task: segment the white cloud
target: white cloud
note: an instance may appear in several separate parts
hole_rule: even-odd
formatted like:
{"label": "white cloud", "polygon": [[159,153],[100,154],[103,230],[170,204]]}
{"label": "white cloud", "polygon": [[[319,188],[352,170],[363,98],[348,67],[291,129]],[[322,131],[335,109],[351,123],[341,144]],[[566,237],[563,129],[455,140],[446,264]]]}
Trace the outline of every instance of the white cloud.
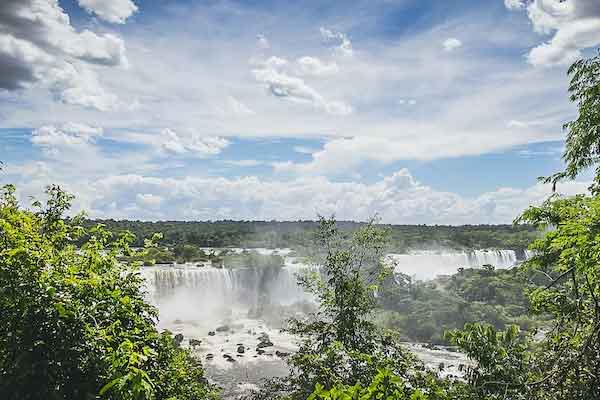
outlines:
{"label": "white cloud", "polygon": [[58,127],[50,125],[41,127],[32,132],[30,140],[33,145],[41,147],[45,151],[46,155],[55,157],[61,156],[65,151],[82,154],[90,151],[95,139],[103,134],[103,130],[99,128],[77,123],[68,123]]}
{"label": "white cloud", "polygon": [[508,129],[509,128],[526,128],[538,126],[542,126],[544,125],[543,121],[526,121],[514,120],[510,120],[507,124]]}
{"label": "white cloud", "polygon": [[345,33],[339,32],[323,27],[321,27],[320,30],[321,35],[326,44],[333,44],[335,47],[335,52],[340,55],[349,57],[353,55],[354,51],[350,40]]}
{"label": "white cloud", "polygon": [[155,194],[145,193],[137,193],[136,197],[137,202],[142,206],[152,209],[156,209],[162,205],[164,199],[160,196]]}
{"label": "white cloud", "polygon": [[125,47],[122,39],[109,33],[99,35],[87,29],[78,32],[70,23],[69,17],[62,9],[57,0],[5,0],[0,5],[0,89],[13,90],[26,88],[36,85],[50,88],[62,102],[90,107],[105,111],[116,104],[116,97],[106,92],[99,83],[95,68],[100,67],[128,67],[128,61],[125,54]]}
{"label": "white cloud", "polygon": [[[516,134],[529,134],[529,130],[524,127],[516,132],[512,137],[503,132],[511,132],[510,128],[498,129],[496,136],[497,143],[482,143],[479,133],[467,130],[461,131],[451,131],[442,126],[422,124],[414,127],[397,127],[399,134],[395,137],[361,136],[333,139],[324,144],[323,148],[312,153],[312,160],[304,163],[287,161],[272,163],[276,171],[296,174],[301,176],[310,175],[332,175],[347,174],[354,171],[366,162],[377,162],[383,164],[389,164],[399,160],[418,160],[425,161],[453,157],[480,154],[485,146],[490,146],[489,149],[508,148],[517,145]],[[373,126],[373,132],[377,132],[377,127]],[[422,132],[429,132],[429,135],[423,135]]]}
{"label": "white cloud", "polygon": [[139,9],[134,2],[130,0],[77,0],[80,6],[90,13],[94,13],[99,17],[109,22],[122,24],[134,13]]}
{"label": "white cloud", "polygon": [[504,0],[505,7],[511,10],[517,10],[525,8],[526,4],[525,5],[526,0]]}
{"label": "white cloud", "polygon": [[250,159],[246,159],[244,160],[224,160],[223,162],[226,164],[238,167],[252,167],[259,166],[264,164],[264,162],[258,160]]}
{"label": "white cloud", "polygon": [[[496,18],[486,13],[451,19],[444,23],[383,41],[367,34],[374,28],[369,19],[360,21],[367,30],[360,36],[361,49],[351,58],[334,57],[320,42],[318,29],[327,18],[309,18],[299,14],[295,26],[268,23],[279,11],[242,6],[235,1],[228,10],[229,24],[224,26],[220,7],[180,5],[176,10],[162,4],[177,15],[177,24],[158,18],[138,18],[135,29],[123,29],[130,69],[113,68],[63,55],[75,67],[40,70],[62,78],[55,80],[49,97],[40,78],[29,91],[0,92],[0,118],[4,127],[34,127],[74,120],[104,126],[108,135],[145,133],[129,143],[146,143],[153,148],[142,148],[140,156],[156,156],[161,128],[168,127],[182,137],[203,136],[229,137],[238,136],[297,138],[356,138],[355,154],[339,156],[343,159],[378,160],[429,159],[477,154],[562,137],[561,125],[575,113],[565,94],[567,81],[561,71],[528,68],[516,54],[523,45],[523,32],[515,33],[515,26],[496,24],[491,33],[489,20]],[[299,75],[297,59],[303,56],[317,58],[324,64],[337,63],[340,71],[325,78]],[[457,35],[455,26],[460,26],[460,37],[469,37],[470,57],[440,57],[442,39]],[[268,26],[270,38],[278,42],[278,58],[257,49],[253,39]],[[273,69],[279,74],[267,77],[273,81],[257,83],[247,64],[249,59],[262,54],[266,64],[250,67],[257,70]],[[53,64],[55,55],[27,40],[30,46],[42,53],[26,63],[32,66]],[[509,120],[524,121],[544,121],[544,125],[507,129]],[[112,27],[78,20],[101,37]],[[56,98],[109,111],[105,113],[52,102]],[[335,23],[358,31],[357,24],[342,17]],[[501,35],[503,46],[511,51],[488,51]],[[198,40],[204,26],[220,33]],[[139,100],[140,109],[136,112],[127,111],[134,98]],[[286,97],[275,97],[270,89],[283,93]],[[405,100],[405,107],[397,106],[400,96]],[[6,81],[9,74],[0,74],[0,81]],[[161,32],[160,41],[150,32]],[[0,61],[0,68],[14,65]],[[343,119],[330,112],[347,114]],[[418,107],[410,105],[418,98]],[[369,143],[362,151],[362,142]],[[159,164],[169,160],[164,156]],[[2,22],[0,30],[7,29]]]}
{"label": "white cloud", "polygon": [[458,48],[459,48],[463,45],[461,41],[455,38],[448,38],[442,44],[445,51],[450,52]]}
{"label": "white cloud", "polygon": [[[509,223],[523,210],[531,204],[538,204],[547,198],[551,191],[549,186],[537,184],[525,189],[502,188],[473,197],[464,197],[454,193],[436,190],[417,181],[408,170],[402,169],[371,184],[352,182],[335,182],[323,177],[303,178],[281,181],[266,181],[254,176],[233,179],[220,177],[202,177],[166,178],[132,174],[104,176],[94,180],[73,182],[80,197],[76,209],[87,207],[92,217],[197,220],[235,219],[246,220],[283,220],[314,219],[317,214],[335,214],[338,219],[349,220],[365,220],[377,213],[384,223],[410,224],[415,223],[442,224],[491,223]],[[582,193],[586,191],[588,183],[570,182],[559,186],[559,192],[566,194]],[[19,185],[21,197],[36,193],[27,192],[30,186],[24,188]]]}
{"label": "white cloud", "polygon": [[314,153],[319,150],[304,146],[294,146],[293,149],[295,152],[303,154],[310,154]]}
{"label": "white cloud", "polygon": [[162,130],[160,134],[155,141],[164,152],[179,155],[189,154],[198,157],[205,157],[219,154],[223,149],[229,145],[229,141],[223,138],[217,137],[203,137],[195,134],[189,135],[180,135],[168,128]]}
{"label": "white cloud", "polygon": [[[569,64],[581,57],[581,50],[594,47],[600,45],[600,3],[596,0],[533,0],[527,4],[526,10],[536,32],[547,35],[554,34],[550,40],[537,46],[530,51],[527,57],[529,63],[535,66],[549,66]],[[525,8],[525,3],[512,0],[505,0],[506,7],[512,10]]]}
{"label": "white cloud", "polygon": [[236,117],[243,117],[250,116],[256,114],[255,112],[244,103],[236,98],[232,96],[228,96],[226,100],[223,105],[216,108],[217,114],[225,118]]}
{"label": "white cloud", "polygon": [[297,60],[299,74],[309,76],[322,76],[333,75],[339,72],[339,67],[335,62],[327,63],[322,61],[316,57],[304,56]]}
{"label": "white cloud", "polygon": [[262,62],[253,61],[252,64],[260,67],[252,70],[255,79],[259,82],[266,84],[268,92],[275,97],[288,99],[295,102],[310,104],[325,111],[330,114],[344,116],[352,113],[353,110],[351,106],[341,101],[332,100],[328,100],[316,90],[305,82],[302,78],[292,75],[284,70],[289,64],[287,60],[277,57],[272,57],[267,60]]}

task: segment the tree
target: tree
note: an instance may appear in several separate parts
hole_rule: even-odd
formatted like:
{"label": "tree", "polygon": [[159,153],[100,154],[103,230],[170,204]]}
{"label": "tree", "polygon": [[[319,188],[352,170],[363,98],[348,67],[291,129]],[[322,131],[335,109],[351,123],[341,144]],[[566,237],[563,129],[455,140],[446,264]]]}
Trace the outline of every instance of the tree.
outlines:
{"label": "tree", "polygon": [[81,226],[82,216],[66,217],[72,198],[57,186],[49,186],[47,203],[34,202],[34,211],[21,210],[15,196],[15,187],[10,185],[3,188],[0,198],[0,322],[0,399],[52,399],[202,399],[212,396],[210,387],[205,380],[202,367],[189,353],[176,345],[170,333],[158,333],[155,326],[157,311],[144,300],[143,281],[136,265],[118,262],[117,257],[133,255],[129,245],[133,240],[132,234],[125,233],[115,238],[100,225],[88,231]]}
{"label": "tree", "polygon": [[[388,370],[380,370],[369,385],[365,387],[358,383],[352,386],[344,385],[339,385],[326,391],[319,383],[313,393],[309,396],[307,400],[344,400],[348,399],[373,400],[426,400],[429,398],[419,390],[411,390],[407,388],[406,381],[395,375]],[[407,392],[413,392],[408,395]]]}
{"label": "tree", "polygon": [[299,281],[318,301],[319,307],[317,312],[304,319],[292,319],[287,330],[300,338],[300,349],[288,359],[290,373],[288,377],[270,382],[255,398],[280,398],[304,400],[317,388],[317,393],[311,398],[348,398],[344,397],[331,397],[338,389],[343,391],[352,386],[369,388],[381,371],[388,371],[395,381],[403,383],[394,390],[401,390],[403,394],[398,399],[409,398],[416,390],[418,380],[426,381],[428,375],[420,372],[422,366],[411,353],[400,345],[393,334],[378,327],[372,319],[377,305],[377,285],[392,271],[382,262],[386,246],[386,231],[377,226],[373,220],[348,236],[339,230],[335,220],[321,218],[316,237],[317,246],[320,250],[320,270],[300,277]]}
{"label": "tree", "polygon": [[530,246],[536,255],[524,265],[524,270],[545,276],[547,281],[544,286],[531,291],[529,297],[532,313],[539,315],[550,315],[551,326],[543,332],[543,338],[528,354],[514,331],[497,332],[487,325],[467,325],[464,330],[451,333],[451,339],[479,363],[469,374],[470,382],[478,393],[489,398],[542,399],[600,399],[600,152],[600,56],[575,62],[569,69],[571,80],[569,88],[570,98],[578,106],[578,118],[564,125],[567,132],[566,147],[563,157],[566,169],[542,180],[553,185],[553,190],[561,180],[575,178],[586,169],[596,166],[596,174],[589,195],[585,194],[565,198],[557,195],[552,196],[540,206],[531,206],[515,222],[531,224],[546,233]]}
{"label": "tree", "polygon": [[530,298],[533,312],[539,314],[550,314],[554,325],[545,335],[537,361],[544,375],[531,384],[543,391],[556,392],[556,399],[587,398],[600,398],[600,300],[600,196],[579,195],[571,198],[553,198],[540,207],[532,207],[523,214],[522,219],[548,229],[544,237],[533,243],[532,247],[538,254],[527,264],[527,268],[543,271],[548,277],[547,285],[532,292]]}
{"label": "tree", "polygon": [[475,396],[478,400],[501,398],[506,400],[529,399],[530,387],[526,384],[531,373],[530,369],[527,340],[520,336],[518,328],[514,325],[509,327],[504,331],[498,331],[492,326],[488,324],[466,324],[464,329],[445,332],[451,342],[459,347],[476,364],[467,367],[465,377]]}
{"label": "tree", "polygon": [[591,188],[593,193],[598,194],[600,186],[600,138],[600,55],[586,59],[577,60],[570,68],[568,72],[571,77],[569,88],[570,100],[576,104],[578,109],[578,118],[563,125],[567,132],[566,145],[563,157],[567,169],[542,180],[546,182],[552,182],[554,186],[563,179],[574,179],[582,172],[591,167],[596,167],[596,178]]}

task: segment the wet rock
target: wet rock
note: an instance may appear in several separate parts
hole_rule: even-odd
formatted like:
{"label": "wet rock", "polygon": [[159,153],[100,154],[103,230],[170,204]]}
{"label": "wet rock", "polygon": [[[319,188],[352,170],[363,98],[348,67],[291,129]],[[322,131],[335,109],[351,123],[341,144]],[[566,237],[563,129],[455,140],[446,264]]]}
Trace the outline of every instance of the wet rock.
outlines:
{"label": "wet rock", "polygon": [[290,353],[288,352],[284,352],[277,350],[276,349],[275,355],[281,358],[285,358],[285,357],[289,356]]}
{"label": "wet rock", "polygon": [[174,340],[175,342],[178,346],[183,342],[184,336],[183,334],[179,333],[174,336]]}
{"label": "wet rock", "polygon": [[223,357],[226,361],[231,362],[236,362],[236,361],[232,356],[228,354],[224,354]]}
{"label": "wet rock", "polygon": [[210,360],[214,359],[214,354],[210,353],[209,352],[206,356],[207,361],[208,360]]}
{"label": "wet rock", "polygon": [[189,341],[189,345],[193,348],[197,346],[200,346],[202,342],[201,340],[190,338]]}
{"label": "wet rock", "polygon": [[273,342],[269,341],[271,340],[265,340],[267,341],[262,341],[258,343],[257,348],[262,348],[274,346]]}
{"label": "wet rock", "polygon": [[263,355],[265,352],[265,350],[260,349],[262,348],[257,348],[256,351],[258,355]]}
{"label": "wet rock", "polygon": [[215,331],[209,331],[208,334],[208,336],[214,336],[216,335]]}
{"label": "wet rock", "polygon": [[243,345],[239,345],[237,349],[237,352],[241,354],[245,353],[245,347]]}
{"label": "wet rock", "polygon": [[259,348],[270,347],[274,345],[272,341],[270,339],[268,335],[264,332],[262,332],[259,337],[258,339],[259,343],[258,342],[257,348]]}

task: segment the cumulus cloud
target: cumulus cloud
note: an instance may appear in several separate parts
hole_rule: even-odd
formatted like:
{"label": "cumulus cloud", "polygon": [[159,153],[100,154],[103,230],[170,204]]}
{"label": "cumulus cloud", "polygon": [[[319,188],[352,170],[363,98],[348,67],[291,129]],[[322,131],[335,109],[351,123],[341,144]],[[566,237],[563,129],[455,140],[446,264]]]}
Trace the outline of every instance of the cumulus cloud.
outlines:
{"label": "cumulus cloud", "polygon": [[529,63],[535,66],[549,66],[569,64],[581,57],[581,50],[600,45],[600,3],[596,0],[534,0],[527,3],[514,0],[505,0],[506,7],[512,10],[526,9],[535,31],[545,35],[553,35],[551,39],[537,46],[530,51],[527,57]]}
{"label": "cumulus cloud", "polygon": [[188,154],[197,157],[205,157],[218,154],[229,145],[229,141],[223,138],[211,136],[205,137],[193,134],[191,135],[180,135],[171,129],[167,128],[160,132],[154,143],[158,145],[159,149],[167,153],[179,155],[184,155]]}
{"label": "cumulus cloud", "polygon": [[134,13],[139,9],[134,2],[130,0],[78,0],[79,5],[87,11],[87,12],[95,14],[102,19],[112,23],[117,23],[122,24]]}
{"label": "cumulus cloud", "polygon": [[[509,223],[530,204],[540,203],[548,197],[551,191],[550,186],[537,184],[526,189],[502,188],[473,197],[464,197],[452,192],[439,191],[421,183],[406,169],[401,169],[373,183],[345,182],[333,181],[323,177],[303,178],[281,181],[267,181],[254,176],[236,178],[188,176],[180,178],[154,177],[137,174],[126,174],[107,176],[92,180],[78,182],[79,191],[93,217],[198,220],[235,219],[246,220],[285,220],[314,219],[317,214],[334,214],[340,219],[365,220],[377,213],[385,223],[407,224],[411,223],[448,224],[483,223]],[[559,186],[558,190],[565,194],[584,193],[588,183],[572,182]]]}
{"label": "cumulus cloud", "polygon": [[338,54],[344,56],[352,56],[354,52],[351,41],[345,33],[339,32],[324,27],[320,27],[320,32],[323,39],[326,44],[334,45],[334,51]]}
{"label": "cumulus cloud", "polygon": [[36,84],[47,87],[54,92],[59,99],[66,103],[106,110],[116,105],[116,96],[108,93],[100,86],[94,67],[128,67],[128,61],[125,54],[125,46],[122,39],[109,33],[99,35],[89,30],[76,31],[70,22],[69,16],[63,11],[57,0],[6,0],[0,3],[0,88],[11,91],[30,87]]}
{"label": "cumulus cloud", "polygon": [[461,41],[455,38],[447,38],[442,44],[445,51],[450,52],[462,46],[463,45]]}
{"label": "cumulus cloud", "polygon": [[[266,84],[268,92],[275,97],[288,99],[300,103],[310,104],[330,114],[337,115],[346,115],[351,114],[353,110],[351,106],[341,101],[327,99],[315,89],[307,84],[303,78],[293,75],[294,71],[294,67],[285,59],[277,57],[271,57],[266,60],[251,60],[251,64],[255,66],[252,72],[256,81]],[[325,67],[320,61],[315,62],[316,59],[309,57],[303,57],[311,60],[304,60],[304,64],[299,62],[299,67],[307,71],[315,72],[324,73],[324,68],[333,68],[330,66]]]}
{"label": "cumulus cloud", "polygon": [[40,127],[32,132],[30,140],[33,145],[42,148],[47,156],[60,156],[67,152],[83,154],[92,150],[93,143],[97,137],[102,136],[103,130],[100,128],[77,123],[67,123],[60,126],[49,125]]}

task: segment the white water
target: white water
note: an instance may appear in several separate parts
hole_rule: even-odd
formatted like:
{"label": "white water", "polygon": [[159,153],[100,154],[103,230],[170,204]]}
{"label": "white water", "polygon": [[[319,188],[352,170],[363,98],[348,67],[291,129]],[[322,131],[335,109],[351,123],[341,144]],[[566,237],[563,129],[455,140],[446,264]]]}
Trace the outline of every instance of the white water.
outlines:
{"label": "white water", "polygon": [[306,269],[304,265],[286,263],[284,268],[272,270],[265,268],[244,268],[232,269],[203,266],[199,267],[191,264],[165,265],[144,268],[142,272],[147,282],[147,288],[150,299],[159,309],[161,314],[161,321],[170,320],[195,320],[199,318],[217,320],[224,314],[230,314],[234,310],[248,312],[262,305],[281,305],[285,306],[310,301],[311,297],[297,284],[297,274]]}
{"label": "white water", "polygon": [[[465,268],[480,267],[487,264],[491,265],[497,268],[508,268],[516,265],[519,261],[514,250],[485,250],[463,251],[437,251],[427,250],[425,251],[412,251],[406,254],[388,254],[387,259],[394,267],[395,271],[409,275],[421,280],[425,280],[432,279],[440,275],[447,275],[455,273],[460,268]],[[525,252],[526,257],[530,256],[529,252]]]}

